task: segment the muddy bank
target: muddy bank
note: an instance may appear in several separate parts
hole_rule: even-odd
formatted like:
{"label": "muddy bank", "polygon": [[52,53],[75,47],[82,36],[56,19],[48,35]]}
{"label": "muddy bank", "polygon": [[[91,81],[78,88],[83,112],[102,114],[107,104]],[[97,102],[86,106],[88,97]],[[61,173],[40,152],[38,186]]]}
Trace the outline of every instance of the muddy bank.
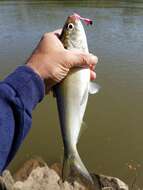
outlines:
{"label": "muddy bank", "polygon": [[90,186],[90,185],[86,183],[85,179],[79,178],[78,177],[76,182],[75,180],[72,184],[66,181],[62,183],[61,176],[61,165],[57,163],[56,163],[49,167],[47,164],[40,159],[31,159],[25,163],[21,169],[12,176],[10,172],[10,171],[7,170],[3,172],[3,177],[2,175],[3,180],[6,185],[7,190],[89,190],[93,189],[98,190],[104,189],[109,190],[107,189],[114,190],[128,190],[128,186],[118,178],[101,175],[93,174],[91,174],[95,183],[94,186]]}

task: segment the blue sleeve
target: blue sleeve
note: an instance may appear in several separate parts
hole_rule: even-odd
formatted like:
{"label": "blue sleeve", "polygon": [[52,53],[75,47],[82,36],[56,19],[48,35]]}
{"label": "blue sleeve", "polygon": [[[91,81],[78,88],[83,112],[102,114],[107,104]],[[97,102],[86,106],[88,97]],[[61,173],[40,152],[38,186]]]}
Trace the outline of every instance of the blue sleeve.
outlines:
{"label": "blue sleeve", "polygon": [[14,156],[29,130],[31,126],[32,118],[32,111],[38,103],[39,102],[43,99],[44,95],[44,83],[40,76],[36,74],[33,70],[26,66],[22,66],[20,67],[19,67],[11,74],[4,80],[0,82],[0,173],[5,169]]}

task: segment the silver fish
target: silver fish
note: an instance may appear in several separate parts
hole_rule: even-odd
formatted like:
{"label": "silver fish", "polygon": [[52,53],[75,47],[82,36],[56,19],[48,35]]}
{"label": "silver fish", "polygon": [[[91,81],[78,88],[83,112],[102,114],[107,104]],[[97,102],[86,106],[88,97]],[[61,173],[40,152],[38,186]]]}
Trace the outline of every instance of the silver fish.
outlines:
{"label": "silver fish", "polygon": [[[81,160],[77,150],[77,144],[82,124],[83,120],[84,113],[86,108],[88,97],[89,92],[94,93],[98,92],[98,85],[92,83],[92,86],[90,83],[90,72],[89,68],[74,68],[70,70],[68,75],[62,82],[57,85],[54,90],[57,101],[61,130],[63,139],[64,149],[64,156],[62,176],[64,180],[71,177],[71,174],[77,172],[87,179],[93,182],[91,177],[88,171]],[[60,39],[66,49],[71,50],[80,50],[84,52],[88,52],[88,48],[87,41],[84,29],[82,24],[80,20],[83,18],[76,14],[72,14],[74,15],[69,16],[66,21],[61,34]],[[90,20],[86,19],[85,18],[85,22],[90,23]]]}

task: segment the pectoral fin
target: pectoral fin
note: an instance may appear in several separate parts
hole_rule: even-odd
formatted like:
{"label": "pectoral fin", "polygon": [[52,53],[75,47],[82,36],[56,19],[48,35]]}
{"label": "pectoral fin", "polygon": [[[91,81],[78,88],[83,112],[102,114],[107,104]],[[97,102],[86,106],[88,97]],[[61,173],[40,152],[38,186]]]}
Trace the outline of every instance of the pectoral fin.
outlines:
{"label": "pectoral fin", "polygon": [[98,92],[100,88],[100,86],[94,82],[90,82],[89,87],[89,92],[90,94],[94,94]]}

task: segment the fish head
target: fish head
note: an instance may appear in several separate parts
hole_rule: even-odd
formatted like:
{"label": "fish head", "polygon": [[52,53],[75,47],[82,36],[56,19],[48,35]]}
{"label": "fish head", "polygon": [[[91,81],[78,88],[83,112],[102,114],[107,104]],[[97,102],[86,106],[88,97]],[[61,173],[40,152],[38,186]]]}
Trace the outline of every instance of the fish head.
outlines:
{"label": "fish head", "polygon": [[80,49],[86,51],[88,51],[86,36],[84,28],[82,24],[81,20],[83,20],[88,24],[92,24],[92,21],[88,19],[86,19],[82,17],[77,14],[75,14],[68,16],[68,17],[63,28],[62,33],[60,37],[60,41],[61,40],[63,44],[66,49]]}

